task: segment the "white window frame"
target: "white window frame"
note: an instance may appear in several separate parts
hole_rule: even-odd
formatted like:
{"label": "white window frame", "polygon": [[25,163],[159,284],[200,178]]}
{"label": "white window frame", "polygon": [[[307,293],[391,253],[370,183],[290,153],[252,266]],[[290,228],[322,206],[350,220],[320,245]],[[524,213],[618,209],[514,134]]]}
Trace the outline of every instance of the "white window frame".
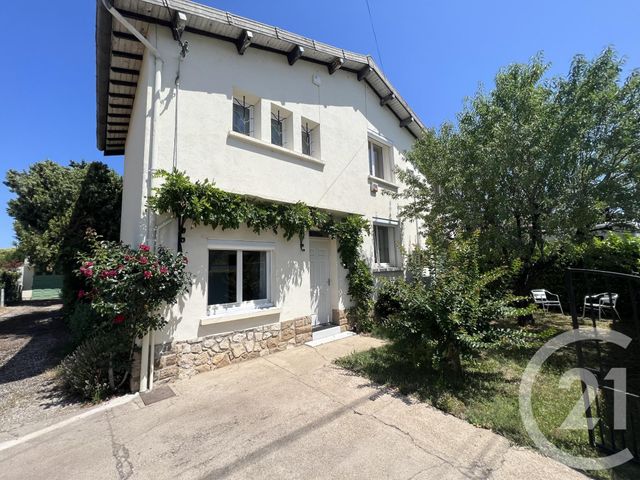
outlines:
{"label": "white window frame", "polygon": [[[398,265],[397,238],[399,224],[397,221],[382,219],[374,219],[372,228],[373,252],[374,265],[378,268],[396,268]],[[380,257],[378,249],[378,243],[377,239],[376,228],[387,228],[387,235],[389,254],[389,262],[381,263],[376,260]]]}
{"label": "white window frame", "polygon": [[[222,304],[207,305],[207,316],[213,316],[248,312],[273,307],[273,270],[272,266],[275,247],[275,243],[269,242],[235,241],[216,240],[208,239],[208,252],[212,250],[236,250],[236,297],[239,301]],[[242,299],[243,277],[242,258],[245,251],[262,251],[266,252],[266,277],[267,299],[244,301]],[[207,288],[206,297],[208,303],[208,291],[209,287],[208,276],[208,267],[207,269]]]}
{"label": "white window frame", "polygon": [[[393,144],[388,141],[383,137],[373,132],[369,131],[368,134],[368,148],[367,148],[369,167],[369,174],[372,178],[382,180],[391,184],[395,181],[394,168],[394,149]],[[378,172],[371,161],[373,147],[374,145],[380,147],[382,154],[382,172]]]}

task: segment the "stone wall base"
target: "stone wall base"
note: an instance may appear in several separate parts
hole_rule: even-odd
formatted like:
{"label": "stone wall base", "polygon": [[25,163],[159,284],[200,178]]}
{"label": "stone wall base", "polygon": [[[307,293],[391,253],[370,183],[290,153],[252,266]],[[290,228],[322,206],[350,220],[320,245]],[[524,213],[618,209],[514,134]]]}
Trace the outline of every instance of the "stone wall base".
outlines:
{"label": "stone wall base", "polygon": [[178,379],[189,378],[199,373],[209,371],[242,361],[263,356],[309,342],[312,338],[311,317],[302,317],[296,319],[229,333],[208,336],[186,341],[180,341],[165,345],[157,345],[155,351],[154,382],[164,383]]}
{"label": "stone wall base", "polygon": [[342,332],[353,329],[349,323],[345,310],[337,309],[332,309],[332,324],[340,326],[341,333]]}
{"label": "stone wall base", "polygon": [[141,354],[140,350],[136,348],[134,351],[133,358],[131,366],[130,385],[130,392],[138,392],[140,387],[141,360]]}

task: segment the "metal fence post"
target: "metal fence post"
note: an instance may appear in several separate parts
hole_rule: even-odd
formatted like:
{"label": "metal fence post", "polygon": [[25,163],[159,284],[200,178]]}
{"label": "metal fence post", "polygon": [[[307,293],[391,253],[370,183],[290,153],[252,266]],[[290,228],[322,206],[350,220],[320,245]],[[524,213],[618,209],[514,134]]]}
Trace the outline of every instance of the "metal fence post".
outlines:
{"label": "metal fence post", "polygon": [[[572,325],[574,330],[578,330],[580,326],[578,320],[577,307],[571,268],[565,271],[565,286],[569,295],[570,310],[572,319]],[[581,383],[582,395],[585,408],[585,413],[588,420],[588,425],[587,430],[590,444],[595,447],[595,436],[593,428],[596,426],[593,424],[588,387],[581,375]],[[575,346],[578,363],[578,367],[583,369],[585,365],[582,349],[580,342],[576,342]]]}
{"label": "metal fence post", "polygon": [[0,291],[0,308],[3,308],[5,305],[5,291],[3,287]]}

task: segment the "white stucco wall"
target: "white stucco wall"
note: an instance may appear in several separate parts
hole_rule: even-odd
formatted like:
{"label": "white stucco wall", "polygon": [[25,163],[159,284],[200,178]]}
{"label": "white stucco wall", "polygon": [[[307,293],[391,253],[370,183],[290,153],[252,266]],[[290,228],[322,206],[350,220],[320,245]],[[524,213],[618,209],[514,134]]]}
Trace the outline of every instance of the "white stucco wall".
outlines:
{"label": "white stucco wall", "polygon": [[[159,154],[156,168],[170,170],[174,167],[174,146],[177,152],[176,166],[195,180],[209,178],[224,190],[285,202],[301,201],[330,211],[361,214],[370,220],[375,218],[398,220],[398,202],[383,193],[383,185],[377,194],[372,194],[369,179],[368,140],[370,132],[390,144],[395,166],[404,168],[403,152],[410,149],[415,140],[388,108],[380,106],[378,96],[352,73],[343,71],[329,75],[325,66],[301,61],[290,67],[285,56],[250,48],[241,57],[230,43],[191,34],[184,35],[190,46],[187,57],[179,62],[178,49],[168,29],[160,28],[156,37],[151,30],[151,38],[165,58],[158,130]],[[148,162],[153,65],[146,55],[140,78],[126,148],[122,240],[135,245],[144,238],[145,174]],[[248,230],[224,231],[200,227],[188,231],[184,251],[188,254],[195,281],[190,298],[174,310],[165,338],[184,339],[240,328],[238,324],[203,328],[199,322],[206,312],[207,239],[252,240],[257,236]],[[281,321],[309,315],[309,252],[301,250],[297,238],[287,242],[281,236],[265,233],[259,237],[270,238],[278,244],[275,256],[280,275],[275,279]],[[293,134],[298,137],[301,116],[319,124],[322,165],[270,148],[269,117],[273,103],[292,113]],[[256,109],[268,113],[255,120],[260,142],[250,142],[229,133],[232,129],[232,101],[234,88],[260,99]],[[334,278],[331,289],[332,308],[343,308],[348,305],[345,276],[332,243],[331,271]],[[406,249],[416,243],[417,230],[414,224],[404,223],[399,229],[398,238]],[[175,249],[177,232],[175,222],[161,228],[159,241]],[[364,250],[369,259],[373,259],[373,241],[367,236]],[[177,103],[175,82],[179,66],[180,72],[180,89]],[[301,153],[301,140],[295,139],[293,148]],[[287,272],[287,267],[301,273],[300,278]],[[322,84],[318,87],[311,81],[315,74]],[[179,106],[176,138],[176,102]]]}
{"label": "white stucco wall", "polygon": [[146,188],[150,142],[150,114],[153,74],[153,56],[145,52],[130,120],[127,138],[125,145],[125,153],[120,238],[125,244],[136,245],[146,240]]}
{"label": "white stucco wall", "polygon": [[25,259],[23,265],[19,268],[20,276],[18,283],[21,289],[22,294],[22,300],[30,300],[32,296],[33,282],[34,277],[35,273],[34,267],[28,261],[28,259]]}

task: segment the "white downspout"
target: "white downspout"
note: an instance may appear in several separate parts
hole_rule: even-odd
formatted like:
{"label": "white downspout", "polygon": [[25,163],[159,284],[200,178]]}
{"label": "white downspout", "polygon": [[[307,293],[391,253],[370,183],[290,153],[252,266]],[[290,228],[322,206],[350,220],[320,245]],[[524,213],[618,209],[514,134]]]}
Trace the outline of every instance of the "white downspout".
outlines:
{"label": "white downspout", "polygon": [[[154,170],[158,154],[157,126],[160,112],[160,95],[162,83],[162,69],[164,61],[160,53],[155,46],[120,14],[113,6],[109,0],[102,0],[102,4],[110,14],[138,39],[155,58],[155,70],[152,101],[151,141],[147,175],[147,197],[153,190]],[[143,392],[151,388],[153,384],[153,372],[149,367],[153,368],[154,347],[151,341],[153,337],[152,332],[147,334],[142,338],[141,359],[140,386],[139,390]],[[155,216],[151,208],[147,206],[147,236],[148,244],[154,248],[156,243],[155,232]]]}

